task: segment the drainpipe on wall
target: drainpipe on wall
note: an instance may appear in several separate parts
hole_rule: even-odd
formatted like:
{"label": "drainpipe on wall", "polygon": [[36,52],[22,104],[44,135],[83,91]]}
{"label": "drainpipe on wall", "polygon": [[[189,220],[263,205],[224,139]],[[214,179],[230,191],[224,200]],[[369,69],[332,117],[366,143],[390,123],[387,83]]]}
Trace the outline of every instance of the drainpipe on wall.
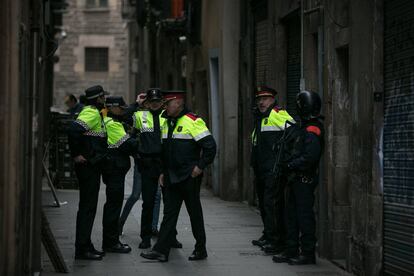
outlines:
{"label": "drainpipe on wall", "polygon": [[301,10],[300,14],[301,18],[301,50],[300,58],[301,56],[300,65],[300,91],[301,91],[305,90],[305,86],[304,69],[304,2],[305,1],[301,0]]}

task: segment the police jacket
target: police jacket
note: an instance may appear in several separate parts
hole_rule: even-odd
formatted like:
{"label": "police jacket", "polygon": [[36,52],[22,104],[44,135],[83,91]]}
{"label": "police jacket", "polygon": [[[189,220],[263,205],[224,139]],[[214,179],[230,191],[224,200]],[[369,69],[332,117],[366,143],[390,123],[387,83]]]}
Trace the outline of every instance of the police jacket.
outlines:
{"label": "police jacket", "polygon": [[98,109],[94,106],[85,106],[79,114],[76,120],[71,123],[68,131],[69,145],[72,157],[83,155],[90,164],[94,165],[102,161],[106,153],[106,133],[104,127],[103,119]]}
{"label": "police jacket", "polygon": [[214,139],[203,120],[185,108],[177,118],[168,117],[164,112],[162,116],[165,120],[162,127],[163,155],[163,169],[171,184],[174,184],[185,180],[190,176],[194,167],[197,166],[201,169],[206,168],[209,164],[213,162],[216,152],[216,144]]}
{"label": "police jacket", "polygon": [[288,112],[276,106],[274,106],[264,113],[256,112],[255,117],[255,127],[251,135],[252,143],[252,149],[251,164],[257,176],[266,176],[271,174],[276,160],[275,145],[281,137],[286,125],[286,121],[294,122],[292,118],[288,113]]}
{"label": "police jacket", "polygon": [[312,119],[309,121],[303,121],[293,126],[291,136],[290,142],[287,147],[287,156],[286,161],[289,171],[293,172],[299,175],[313,177],[318,174],[319,161],[322,153],[324,142],[323,138],[324,136],[324,128],[322,122],[318,119]]}
{"label": "police jacket", "polygon": [[133,114],[133,127],[138,131],[139,135],[140,142],[139,151],[142,157],[160,157],[162,151],[161,130],[161,126],[164,124],[165,118],[161,116],[163,110],[161,109],[157,111],[148,110],[142,111],[138,111]]}
{"label": "police jacket", "polygon": [[134,156],[138,151],[138,144],[137,140],[130,137],[127,133],[124,126],[119,119],[115,116],[109,113],[107,117],[104,118],[104,123],[107,135],[107,151],[106,164],[108,168],[115,168],[124,169],[128,170],[130,166],[130,160],[129,155]]}

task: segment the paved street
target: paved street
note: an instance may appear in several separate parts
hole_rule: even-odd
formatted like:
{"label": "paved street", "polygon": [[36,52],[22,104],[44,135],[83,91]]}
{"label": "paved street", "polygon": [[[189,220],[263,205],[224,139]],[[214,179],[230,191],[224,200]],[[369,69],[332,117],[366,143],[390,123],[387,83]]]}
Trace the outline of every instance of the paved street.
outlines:
{"label": "paved street", "polygon": [[[209,256],[207,260],[192,263],[187,260],[193,249],[194,241],[192,235],[189,219],[185,206],[181,211],[180,219],[177,226],[178,238],[183,244],[184,249],[172,249],[169,263],[161,263],[145,260],[139,256],[141,251],[138,247],[139,239],[139,220],[142,201],[137,202],[127,222],[122,240],[130,245],[133,250],[130,254],[123,255],[115,254],[107,254],[103,261],[92,262],[88,261],[74,261],[75,220],[77,207],[77,191],[65,190],[57,192],[61,201],[69,202],[60,208],[46,207],[53,201],[50,192],[44,190],[43,197],[44,207],[55,236],[71,272],[70,275],[83,275],[87,276],[104,275],[224,275],[281,275],[285,276],[294,275],[322,275],[326,276],[347,275],[326,260],[318,260],[318,265],[314,266],[293,267],[286,264],[274,264],[269,256],[264,256],[260,249],[251,245],[250,241],[259,235],[262,228],[259,216],[254,209],[243,203],[223,201],[214,196],[207,190],[202,190],[202,197],[207,235],[207,247]],[[104,188],[102,184],[100,195],[99,209],[95,223],[93,235],[93,242],[98,249],[101,245],[102,227],[102,207],[105,199]],[[53,267],[43,249],[43,260],[44,271],[41,275],[59,275],[53,272]],[[131,176],[128,175],[127,181],[126,198],[130,191],[132,183]]]}

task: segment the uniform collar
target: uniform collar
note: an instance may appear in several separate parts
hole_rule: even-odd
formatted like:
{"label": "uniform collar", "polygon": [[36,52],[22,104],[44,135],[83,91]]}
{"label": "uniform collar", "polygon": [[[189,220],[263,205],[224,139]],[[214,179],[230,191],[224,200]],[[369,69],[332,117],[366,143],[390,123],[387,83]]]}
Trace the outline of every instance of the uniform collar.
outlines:
{"label": "uniform collar", "polygon": [[276,101],[272,106],[271,106],[264,112],[263,113],[259,111],[258,107],[255,111],[256,114],[255,115],[259,118],[264,118],[269,117],[271,112],[273,108],[277,107]]}
{"label": "uniform collar", "polygon": [[160,115],[163,111],[163,109],[161,108],[157,110],[153,110],[149,109],[150,113],[154,115]]}
{"label": "uniform collar", "polygon": [[184,107],[184,109],[180,112],[178,116],[174,117],[169,116],[168,117],[167,112],[163,112],[161,116],[164,118],[171,119],[178,119],[182,117],[191,111],[186,107]]}

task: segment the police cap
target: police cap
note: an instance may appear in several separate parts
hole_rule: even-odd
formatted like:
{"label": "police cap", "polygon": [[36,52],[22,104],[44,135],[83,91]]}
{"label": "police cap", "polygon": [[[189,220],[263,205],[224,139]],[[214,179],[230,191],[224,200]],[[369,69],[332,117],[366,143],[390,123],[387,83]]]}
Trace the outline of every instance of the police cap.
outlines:
{"label": "police cap", "polygon": [[126,104],[122,96],[111,96],[106,98],[105,105],[108,107],[118,107],[125,108],[126,106]]}
{"label": "police cap", "polygon": [[85,90],[85,95],[87,99],[92,99],[97,98],[101,96],[107,95],[110,93],[106,91],[105,91],[101,85],[98,85],[90,87],[89,88]]}
{"label": "police cap", "polygon": [[256,98],[261,97],[267,96],[274,97],[275,97],[277,93],[275,89],[265,86],[258,86],[256,90],[255,96]]}
{"label": "police cap", "polygon": [[163,98],[162,91],[158,88],[151,88],[146,91],[146,101],[161,101]]}
{"label": "police cap", "polygon": [[175,99],[185,99],[186,93],[185,91],[179,90],[171,90],[167,91],[163,91],[164,100],[167,101],[169,101]]}

